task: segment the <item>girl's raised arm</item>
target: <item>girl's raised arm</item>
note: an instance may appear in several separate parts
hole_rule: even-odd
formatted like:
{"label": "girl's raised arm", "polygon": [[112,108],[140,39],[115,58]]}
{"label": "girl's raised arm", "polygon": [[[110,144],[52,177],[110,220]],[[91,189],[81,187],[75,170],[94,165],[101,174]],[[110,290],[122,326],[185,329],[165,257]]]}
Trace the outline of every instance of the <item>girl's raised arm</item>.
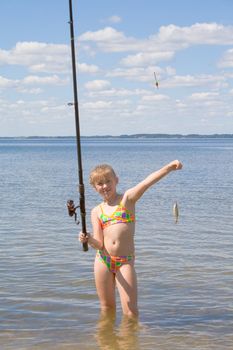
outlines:
{"label": "girl's raised arm", "polygon": [[152,173],[134,187],[126,191],[127,199],[127,200],[135,202],[143,195],[146,190],[160,180],[167,175],[172,171],[181,169],[182,167],[182,163],[178,160],[174,160],[166,165],[160,169]]}

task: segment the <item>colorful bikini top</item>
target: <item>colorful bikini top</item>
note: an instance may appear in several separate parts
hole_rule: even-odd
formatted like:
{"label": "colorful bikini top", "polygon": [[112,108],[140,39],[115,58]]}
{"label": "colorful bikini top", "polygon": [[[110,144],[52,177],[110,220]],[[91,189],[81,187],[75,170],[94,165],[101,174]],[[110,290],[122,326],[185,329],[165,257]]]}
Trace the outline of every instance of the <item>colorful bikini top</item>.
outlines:
{"label": "colorful bikini top", "polygon": [[130,223],[135,222],[135,217],[132,212],[127,209],[123,206],[121,202],[120,203],[114,212],[110,215],[105,214],[101,205],[100,204],[101,211],[100,218],[100,222],[102,229],[103,229],[111,225],[121,223]]}

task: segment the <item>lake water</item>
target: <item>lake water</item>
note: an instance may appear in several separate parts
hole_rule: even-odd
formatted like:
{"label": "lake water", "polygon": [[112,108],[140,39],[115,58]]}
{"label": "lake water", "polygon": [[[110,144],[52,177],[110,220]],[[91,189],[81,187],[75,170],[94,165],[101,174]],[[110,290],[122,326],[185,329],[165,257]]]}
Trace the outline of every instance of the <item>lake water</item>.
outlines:
{"label": "lake water", "polygon": [[[180,159],[184,166],[182,171],[172,173],[144,194],[137,206],[136,249],[136,269],[138,274],[140,319],[139,324],[132,324],[121,316],[119,301],[116,320],[99,318],[99,305],[94,285],[93,268],[94,251],[83,252],[77,238],[80,228],[67,213],[66,200],[72,198],[78,203],[77,182],[77,162],[75,139],[0,139],[0,348],[4,350],[53,349],[79,350],[108,349],[179,350],[183,349],[218,350],[233,349],[233,152],[233,139],[92,139],[84,139],[82,145],[87,217],[87,228],[91,230],[89,215],[91,210],[100,200],[88,183],[88,173],[96,164],[106,162],[112,164],[120,178],[119,188],[122,192],[173,159]],[[178,224],[173,223],[172,208],[175,201],[179,203],[180,215]]]}

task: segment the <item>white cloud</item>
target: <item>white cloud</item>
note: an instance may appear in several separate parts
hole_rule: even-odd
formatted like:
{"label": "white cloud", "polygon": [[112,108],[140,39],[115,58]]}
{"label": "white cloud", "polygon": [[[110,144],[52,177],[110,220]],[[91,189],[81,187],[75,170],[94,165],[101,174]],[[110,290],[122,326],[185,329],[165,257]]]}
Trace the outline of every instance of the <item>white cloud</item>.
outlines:
{"label": "white cloud", "polygon": [[224,26],[220,24],[214,23],[197,23],[187,27],[182,27],[171,24],[172,25],[164,26],[160,27],[158,35],[152,36],[151,41],[155,40],[161,43],[166,43],[167,46],[177,48],[186,47],[192,45],[208,44],[211,45],[228,45],[233,44],[233,26]]}
{"label": "white cloud", "polygon": [[119,52],[124,51],[139,51],[154,52],[180,50],[193,45],[229,45],[233,44],[233,26],[225,26],[215,23],[197,23],[188,27],[182,27],[171,24],[167,26],[161,26],[158,33],[154,34],[143,40],[138,40],[134,38],[125,36],[123,32],[120,32],[110,26],[94,32],[89,31],[82,34],[79,38],[80,41],[91,41],[96,43],[99,47],[105,51]]}
{"label": "white cloud", "polygon": [[19,82],[18,80],[14,80],[10,79],[0,76],[0,88],[5,88],[3,89],[15,87],[17,86]]}
{"label": "white cloud", "polygon": [[221,68],[232,68],[233,66],[233,49],[228,49],[230,50],[227,50],[220,61],[218,65]]}
{"label": "white cloud", "polygon": [[[91,129],[95,134],[107,133],[135,132],[142,129],[146,132],[145,123],[148,132],[159,131],[195,130],[195,125],[199,128],[203,115],[208,122],[214,115],[225,120],[224,116],[232,116],[233,105],[232,100],[232,74],[229,70],[221,73],[211,67],[205,75],[206,62],[202,65],[200,55],[194,68],[186,61],[183,68],[180,60],[190,56],[179,56],[174,60],[176,52],[197,45],[233,45],[233,27],[220,25],[213,23],[198,23],[184,27],[174,25],[162,26],[157,33],[142,39],[133,38],[120,31],[110,27],[93,32],[89,31],[80,36],[81,58],[90,57],[96,50],[103,51],[105,55],[97,54],[94,59],[77,63],[78,72],[85,74],[80,80],[80,99],[81,117],[88,115],[82,126],[82,132],[89,135]],[[53,95],[55,86],[60,86],[60,91],[66,100],[72,88],[61,90],[68,82],[62,74],[68,73],[71,80],[70,49],[68,45],[61,45],[33,42],[19,42],[11,50],[0,50],[0,65],[15,65],[22,66],[31,72],[23,76],[25,72],[18,67],[12,69],[10,75],[0,76],[0,84],[1,96],[9,96],[9,101],[0,105],[1,112],[0,118],[7,120],[19,121],[24,120],[41,128],[42,132],[49,132],[47,128],[43,129],[52,119],[61,120],[71,116],[72,111],[62,104],[61,97]],[[233,66],[233,49],[229,49],[223,56],[218,67],[225,68]],[[37,95],[43,92],[42,88],[53,86],[51,95],[49,89],[46,90],[45,100],[39,100]],[[155,88],[154,71],[159,81],[159,89]],[[94,77],[92,81],[86,81],[87,73]],[[117,130],[113,129],[112,122],[117,121],[118,125]],[[213,59],[209,58],[211,66],[215,63],[216,55]],[[24,93],[25,102],[16,92]],[[168,66],[158,64],[173,60]],[[61,123],[60,134],[64,130]],[[103,121],[107,121],[107,125],[103,125]],[[97,64],[87,64],[92,61]],[[111,53],[118,53],[114,57]],[[14,99],[14,104],[9,103]],[[17,74],[21,74],[19,80]],[[94,125],[93,120],[98,121]],[[2,124],[0,128],[3,134]],[[218,46],[216,51],[220,51]]]}
{"label": "white cloud", "polygon": [[92,102],[83,103],[82,107],[88,110],[102,110],[111,109],[112,103],[111,101],[107,102],[108,101],[104,101],[98,100],[100,101]]}
{"label": "white cloud", "polygon": [[29,76],[25,77],[22,81],[23,84],[28,85],[57,85],[55,86],[61,85],[65,85],[68,83],[67,79],[62,79],[57,76],[58,75],[54,75],[52,76],[43,77],[37,76]]}
{"label": "white cloud", "polygon": [[199,93],[195,93],[191,94],[190,99],[193,100],[197,101],[210,100],[216,99],[219,95],[219,93],[215,92],[201,92]]}
{"label": "white cloud", "polygon": [[[18,42],[12,49],[8,50],[0,50],[0,65],[16,65],[23,66],[27,67],[30,72],[39,73],[65,73],[70,72],[71,59],[70,56],[70,49],[68,45],[51,44],[36,42]],[[82,63],[78,63],[77,66],[81,73],[97,73],[99,70],[98,66],[92,64]]]}
{"label": "white cloud", "polygon": [[109,72],[107,72],[106,77],[123,78],[132,81],[137,81],[143,83],[147,83],[148,87],[155,85],[154,76],[155,71],[158,80],[160,89],[161,88],[190,87],[210,86],[214,89],[225,88],[228,86],[227,81],[230,77],[229,74],[215,75],[205,74],[193,75],[189,74],[185,75],[176,75],[176,70],[171,67],[166,67],[162,68],[155,66],[147,66],[149,67],[117,68]]}
{"label": "white cloud", "polygon": [[117,23],[121,22],[121,17],[117,15],[112,15],[114,16],[108,17],[106,21],[110,23]]}
{"label": "white cloud", "polygon": [[62,79],[57,76],[58,75],[55,75],[51,76],[44,77],[34,76],[28,76],[22,79],[23,80],[15,79],[17,80],[12,79],[8,79],[1,76],[0,77],[0,88],[2,89],[15,88],[20,92],[24,93],[28,92],[32,94],[37,94],[41,92],[41,89],[36,88],[32,88],[29,90],[24,88],[29,85],[44,85],[48,86],[50,85],[57,86],[66,85],[68,81],[67,79]]}
{"label": "white cloud", "polygon": [[181,109],[185,109],[187,106],[187,104],[182,101],[178,99],[178,100],[175,101],[176,107],[177,108]]}
{"label": "white cloud", "polygon": [[122,32],[118,32],[118,31],[111,27],[106,27],[106,28],[93,32],[89,31],[79,36],[79,41],[86,41],[103,42],[115,40],[122,41],[124,41],[126,38]]}
{"label": "white cloud", "polygon": [[31,71],[38,72],[66,72],[69,63],[70,51],[68,45],[51,44],[36,42],[19,42],[10,50],[0,50],[0,64],[15,65],[27,66]]}
{"label": "white cloud", "polygon": [[121,63],[126,66],[143,66],[147,64],[155,64],[159,62],[169,60],[173,58],[174,54],[174,52],[170,52],[167,51],[163,52],[152,52],[154,53],[148,52],[140,52],[135,55],[130,55],[125,58],[121,60]]}
{"label": "white cloud", "polygon": [[21,86],[20,85],[17,89],[18,92],[23,94],[38,95],[42,93],[44,91],[40,88],[25,88]]}
{"label": "white cloud", "polygon": [[110,82],[106,80],[92,80],[94,81],[90,81],[85,84],[85,88],[88,90],[102,90],[110,87]]}
{"label": "white cloud", "polygon": [[139,96],[144,95],[151,94],[151,92],[145,89],[131,89],[133,90],[121,88],[120,89],[112,88],[111,89],[95,91],[91,90],[90,91],[88,96],[92,98],[97,98],[101,96],[103,96],[106,98],[114,98],[130,96]]}
{"label": "white cloud", "polygon": [[94,65],[89,65],[85,63],[78,63],[78,68],[79,72],[84,73],[95,73],[99,72],[99,70],[98,66]]}
{"label": "white cloud", "polygon": [[153,95],[143,96],[142,101],[151,102],[156,101],[160,101],[167,100],[170,98],[166,95],[160,94],[155,94]]}
{"label": "white cloud", "polygon": [[113,77],[117,78],[121,77],[127,79],[127,80],[145,82],[150,82],[154,85],[154,73],[156,70],[156,74],[161,75],[159,74],[164,74],[165,71],[166,73],[166,67],[164,70],[161,68],[157,66],[145,66],[147,67],[119,68],[113,69],[113,70],[106,73],[107,78],[108,77]]}
{"label": "white cloud", "polygon": [[111,27],[104,27],[106,28],[93,32],[89,31],[80,35],[79,40],[79,41],[84,42],[88,41],[96,43],[98,47],[102,50],[106,52],[120,52],[129,51],[133,49],[134,51],[138,49],[138,40],[137,40],[133,38],[127,38],[124,34],[123,32],[120,32]]}
{"label": "white cloud", "polygon": [[197,76],[190,75],[186,75],[182,76],[176,75],[170,77],[162,82],[161,83],[162,86],[167,88],[176,87],[189,87],[212,86],[213,88],[226,87],[226,78],[223,76],[217,76],[205,74],[200,74],[202,75],[195,75]]}

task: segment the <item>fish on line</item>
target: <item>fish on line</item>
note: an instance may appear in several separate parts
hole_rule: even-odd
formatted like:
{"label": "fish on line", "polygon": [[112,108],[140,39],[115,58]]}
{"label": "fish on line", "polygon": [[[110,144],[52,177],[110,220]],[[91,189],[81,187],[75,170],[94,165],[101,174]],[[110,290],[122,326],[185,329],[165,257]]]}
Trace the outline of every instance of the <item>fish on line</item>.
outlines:
{"label": "fish on line", "polygon": [[178,223],[179,214],[179,210],[177,202],[175,202],[173,206],[173,213],[175,221],[175,223]]}

